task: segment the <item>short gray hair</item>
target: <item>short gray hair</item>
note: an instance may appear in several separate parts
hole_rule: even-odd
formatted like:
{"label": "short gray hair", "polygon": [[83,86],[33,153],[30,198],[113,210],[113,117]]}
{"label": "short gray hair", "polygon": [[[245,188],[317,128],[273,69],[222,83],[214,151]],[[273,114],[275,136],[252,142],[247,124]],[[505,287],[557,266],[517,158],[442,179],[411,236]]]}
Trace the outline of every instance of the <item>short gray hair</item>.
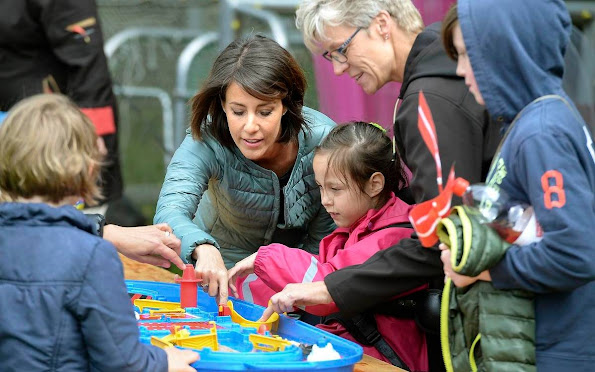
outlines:
{"label": "short gray hair", "polygon": [[302,31],[304,42],[310,51],[319,52],[318,43],[327,39],[324,27],[346,25],[346,26],[367,28],[375,17],[383,10],[388,11],[399,27],[408,32],[415,33],[421,32],[424,26],[420,13],[410,0],[303,0],[298,7],[296,14],[296,27]]}

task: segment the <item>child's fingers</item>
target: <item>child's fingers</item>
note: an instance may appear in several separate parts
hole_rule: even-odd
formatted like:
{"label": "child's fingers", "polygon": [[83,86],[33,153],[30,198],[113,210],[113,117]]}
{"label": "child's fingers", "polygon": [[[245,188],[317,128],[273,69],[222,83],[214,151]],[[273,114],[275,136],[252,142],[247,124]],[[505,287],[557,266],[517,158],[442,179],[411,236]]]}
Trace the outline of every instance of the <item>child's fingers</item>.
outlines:
{"label": "child's fingers", "polygon": [[239,294],[235,285],[235,281],[231,281],[228,283],[229,289],[230,289],[233,296],[237,298],[239,297]]}
{"label": "child's fingers", "polygon": [[228,275],[228,285],[231,292],[234,297],[238,297],[239,293],[235,284],[236,282],[237,284],[237,279],[240,277],[244,277],[247,275],[244,275],[244,271],[236,265],[230,269],[229,268]]}
{"label": "child's fingers", "polygon": [[189,371],[187,372],[196,371],[190,364],[195,362],[199,359],[199,355],[196,351],[179,349],[175,347],[168,347],[164,349],[164,350],[167,355],[168,367],[168,371],[184,372]]}
{"label": "child's fingers", "polygon": [[439,249],[442,251],[450,249],[449,248],[446,244],[442,243],[439,245]]}
{"label": "child's fingers", "polygon": [[237,265],[228,270],[228,281],[231,282],[235,282],[236,278],[238,274],[238,269]]}
{"label": "child's fingers", "polygon": [[190,350],[183,350],[184,358],[186,362],[191,363],[195,362],[199,359],[199,355],[197,352]]}
{"label": "child's fingers", "polygon": [[446,250],[442,252],[440,258],[443,264],[443,270],[446,276],[449,276],[451,272],[452,268],[450,260],[451,256],[450,255],[450,251]]}
{"label": "child's fingers", "polygon": [[450,264],[451,252],[448,250],[442,250],[441,253],[440,258],[444,265],[446,265],[450,266]]}

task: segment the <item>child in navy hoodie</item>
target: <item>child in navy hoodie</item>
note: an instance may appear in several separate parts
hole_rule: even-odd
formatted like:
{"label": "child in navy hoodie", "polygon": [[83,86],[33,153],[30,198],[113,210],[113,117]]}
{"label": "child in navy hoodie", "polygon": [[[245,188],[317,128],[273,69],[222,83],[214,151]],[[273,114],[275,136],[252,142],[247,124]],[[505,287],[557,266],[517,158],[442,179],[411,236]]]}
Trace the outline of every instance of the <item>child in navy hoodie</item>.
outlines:
{"label": "child in navy hoodie", "polygon": [[514,200],[531,205],[543,230],[543,238],[530,244],[510,246],[501,261],[477,277],[461,277],[452,270],[449,250],[443,250],[445,273],[458,286],[466,286],[478,280],[488,280],[498,289],[518,289],[535,293],[536,357],[538,371],[592,371],[595,364],[595,344],[591,341],[595,332],[595,246],[592,239],[595,228],[595,152],[588,128],[562,87],[564,68],[564,55],[572,27],[570,16],[563,0],[459,0],[457,9],[448,13],[443,25],[446,51],[458,61],[457,72],[465,81],[478,103],[485,105],[490,115],[501,123],[506,134],[494,159],[486,183],[503,190]]}
{"label": "child in navy hoodie", "polygon": [[163,350],[139,342],[139,332],[123,278],[122,265],[113,245],[93,234],[94,226],[82,213],[72,206],[82,199],[90,205],[100,194],[96,183],[100,169],[100,156],[93,124],[68,98],[55,94],[29,97],[12,107],[0,130],[0,299],[0,371],[195,371],[189,364],[198,359],[196,352],[171,348]]}

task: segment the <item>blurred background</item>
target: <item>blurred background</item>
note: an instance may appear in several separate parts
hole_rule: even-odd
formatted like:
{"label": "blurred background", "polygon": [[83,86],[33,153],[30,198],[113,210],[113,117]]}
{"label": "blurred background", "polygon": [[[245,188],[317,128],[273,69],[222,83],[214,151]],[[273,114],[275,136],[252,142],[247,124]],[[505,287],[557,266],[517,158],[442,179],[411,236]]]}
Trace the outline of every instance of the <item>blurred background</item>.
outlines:
{"label": "blurred background", "polygon": [[[198,89],[206,77],[217,53],[237,36],[256,32],[268,35],[285,47],[294,55],[304,70],[309,84],[305,104],[322,112],[338,122],[356,119],[376,122],[391,130],[394,103],[398,95],[399,85],[392,83],[384,87],[373,96],[367,96],[348,76],[334,77],[331,64],[318,56],[312,56],[303,44],[300,32],[295,28],[294,15],[299,0],[96,0],[105,39],[105,47],[118,101],[120,147],[126,196],[138,207],[149,224],[153,217],[157,198],[169,159],[184,137],[188,121],[188,100]],[[595,123],[593,112],[595,84],[595,59],[593,52],[595,45],[595,1],[566,1],[576,28],[569,54],[573,57],[567,68],[569,82],[565,86],[585,116]],[[440,20],[454,0],[413,0],[427,25]]]}

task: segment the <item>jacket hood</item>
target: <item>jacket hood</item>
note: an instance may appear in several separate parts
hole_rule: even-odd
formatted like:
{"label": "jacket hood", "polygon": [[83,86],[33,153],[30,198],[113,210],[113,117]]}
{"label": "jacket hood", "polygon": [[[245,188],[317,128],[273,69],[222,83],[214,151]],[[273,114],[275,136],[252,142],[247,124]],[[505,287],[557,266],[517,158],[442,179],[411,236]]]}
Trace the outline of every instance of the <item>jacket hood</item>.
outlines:
{"label": "jacket hood", "polygon": [[368,230],[373,231],[383,229],[390,225],[398,223],[405,223],[409,222],[409,213],[413,206],[406,203],[397,197],[395,195],[392,191],[388,201],[379,209],[371,209],[350,227],[342,228],[337,228],[335,231],[343,229],[347,232],[352,232],[359,228],[364,222],[368,229]]}
{"label": "jacket hood", "polygon": [[94,231],[92,222],[85,217],[83,213],[71,206],[53,207],[46,204],[30,203],[0,203],[0,226],[51,226],[74,227],[93,234]]}
{"label": "jacket hood", "polygon": [[371,209],[350,227],[341,228],[337,228],[333,234],[343,233],[347,235],[347,241],[345,247],[359,241],[373,232],[385,229],[391,225],[401,223],[409,223],[409,213],[413,206],[406,203],[391,193],[390,199],[378,210]]}
{"label": "jacket hood", "polygon": [[422,77],[451,77],[456,79],[460,78],[456,75],[456,63],[447,56],[443,48],[440,34],[441,30],[441,23],[437,22],[430,25],[423,30],[417,37],[407,58],[404,72],[404,76],[399,96],[402,98],[411,82]]}
{"label": "jacket hood", "polygon": [[549,94],[562,94],[562,79],[564,68],[564,55],[571,29],[571,20],[563,1],[558,0],[458,0],[458,17],[467,51],[478,87],[491,116],[510,122],[521,109],[537,98]]}

